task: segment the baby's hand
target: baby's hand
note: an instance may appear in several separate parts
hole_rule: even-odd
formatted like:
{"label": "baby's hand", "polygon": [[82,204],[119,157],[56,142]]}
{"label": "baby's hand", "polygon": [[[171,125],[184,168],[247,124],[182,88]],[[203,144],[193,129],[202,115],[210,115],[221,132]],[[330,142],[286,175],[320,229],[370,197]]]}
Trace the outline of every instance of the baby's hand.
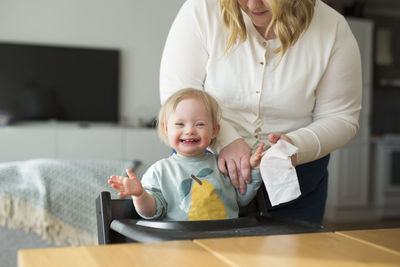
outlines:
{"label": "baby's hand", "polygon": [[255,152],[250,158],[250,165],[252,169],[259,169],[260,167],[261,158],[265,155],[266,151],[263,152],[263,148],[265,144],[263,141]]}
{"label": "baby's hand", "polygon": [[143,194],[144,189],[140,181],[129,168],[125,171],[128,175],[128,177],[118,176],[110,176],[110,178],[108,182],[113,188],[119,191],[118,195],[121,197],[130,196],[135,196],[137,197]]}

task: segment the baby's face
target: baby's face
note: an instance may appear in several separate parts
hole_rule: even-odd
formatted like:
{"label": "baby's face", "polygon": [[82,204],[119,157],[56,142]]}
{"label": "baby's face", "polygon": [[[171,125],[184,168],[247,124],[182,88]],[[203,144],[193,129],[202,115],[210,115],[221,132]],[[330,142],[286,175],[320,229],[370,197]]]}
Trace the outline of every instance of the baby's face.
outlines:
{"label": "baby's face", "polygon": [[203,156],[212,139],[216,137],[218,131],[213,127],[210,113],[207,110],[204,104],[200,99],[194,98],[188,98],[183,100],[177,105],[176,110],[172,113],[170,115],[167,122],[167,128],[166,130],[170,146],[177,151],[178,155],[185,157],[198,157]]}

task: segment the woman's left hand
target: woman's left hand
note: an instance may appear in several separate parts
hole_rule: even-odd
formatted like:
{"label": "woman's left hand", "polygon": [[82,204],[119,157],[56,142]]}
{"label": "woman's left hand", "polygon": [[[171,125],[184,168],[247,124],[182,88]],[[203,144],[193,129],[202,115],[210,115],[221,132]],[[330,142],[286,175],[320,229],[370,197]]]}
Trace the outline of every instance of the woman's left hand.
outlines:
{"label": "woman's left hand", "polygon": [[[275,145],[279,139],[285,140],[293,145],[294,145],[293,141],[287,136],[285,134],[281,133],[272,133],[268,135],[268,141],[270,145],[271,146]],[[296,154],[295,154],[291,156],[291,161],[293,166],[295,167],[297,163],[297,158]]]}

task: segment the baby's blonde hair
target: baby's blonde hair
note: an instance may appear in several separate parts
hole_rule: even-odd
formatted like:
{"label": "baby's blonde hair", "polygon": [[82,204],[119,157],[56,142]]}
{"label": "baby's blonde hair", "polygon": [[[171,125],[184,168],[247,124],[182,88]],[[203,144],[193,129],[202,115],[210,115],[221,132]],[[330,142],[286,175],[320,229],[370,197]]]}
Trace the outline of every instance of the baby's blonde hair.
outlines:
{"label": "baby's blonde hair", "polygon": [[[302,34],[306,31],[310,24],[313,17],[316,0],[264,0],[269,3],[272,13],[272,18],[271,22],[267,28],[266,34],[272,30],[280,41],[282,45],[274,51],[275,54],[280,53],[280,60],[282,58],[289,48],[295,44]],[[223,23],[229,32],[229,36],[227,42],[225,50],[225,54],[229,54],[232,50],[234,46],[245,41],[247,37],[247,33],[244,21],[238,1],[239,0],[219,0],[220,10]],[[238,39],[240,43],[236,43]]]}
{"label": "baby's blonde hair", "polygon": [[[204,104],[211,117],[212,125],[213,129],[217,128],[221,117],[221,111],[218,102],[208,93],[203,90],[201,90],[190,88],[186,88],[178,91],[173,94],[165,101],[160,110],[158,115],[157,124],[157,131],[160,138],[163,142],[169,145],[168,138],[166,130],[168,119],[171,113],[175,111],[177,106],[182,100],[191,98],[192,99],[197,99],[201,100]],[[212,139],[210,144],[210,148],[213,148],[215,145],[216,138]]]}

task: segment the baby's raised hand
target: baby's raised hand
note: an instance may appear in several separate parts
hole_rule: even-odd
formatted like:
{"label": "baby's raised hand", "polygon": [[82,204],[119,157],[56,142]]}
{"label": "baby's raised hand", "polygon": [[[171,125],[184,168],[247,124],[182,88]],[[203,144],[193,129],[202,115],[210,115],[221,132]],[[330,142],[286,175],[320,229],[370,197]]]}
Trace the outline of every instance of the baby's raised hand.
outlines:
{"label": "baby's raised hand", "polygon": [[252,154],[250,158],[250,165],[252,169],[259,169],[260,167],[261,158],[265,155],[266,151],[263,151],[263,148],[265,144],[266,143],[262,142],[255,152],[255,153]]}
{"label": "baby's raised hand", "polygon": [[113,188],[119,191],[118,195],[121,197],[130,196],[139,196],[144,193],[143,192],[144,190],[142,185],[140,181],[134,174],[130,169],[126,169],[126,174],[127,172],[128,177],[118,176],[110,176],[110,178],[108,182]]}

